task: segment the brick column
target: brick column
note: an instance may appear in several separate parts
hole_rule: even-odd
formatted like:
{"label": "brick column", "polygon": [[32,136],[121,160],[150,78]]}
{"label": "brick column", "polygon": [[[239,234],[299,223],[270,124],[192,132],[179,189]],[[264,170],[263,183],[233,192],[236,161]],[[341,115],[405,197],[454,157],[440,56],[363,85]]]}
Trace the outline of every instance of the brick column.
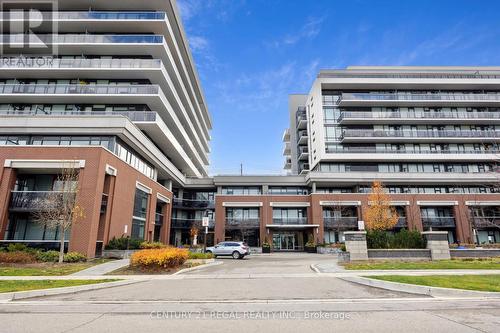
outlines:
{"label": "brick column", "polygon": [[214,241],[216,245],[219,242],[224,241],[225,233],[225,217],[226,219],[225,212],[225,207],[222,205],[223,201],[222,199],[216,196],[215,203],[216,207],[215,212],[215,216]]}
{"label": "brick column", "polygon": [[9,220],[9,207],[10,203],[11,191],[14,187],[17,173],[15,169],[9,168],[4,168],[0,175],[0,239],[5,239],[5,232],[8,226]]}
{"label": "brick column", "polygon": [[453,209],[455,219],[456,231],[457,241],[464,243],[473,243],[471,235],[471,229],[469,216],[468,211],[468,207],[466,206],[464,201],[459,201],[459,205],[454,206]]}
{"label": "brick column", "polygon": [[409,230],[413,230],[415,229],[419,231],[423,231],[423,226],[422,222],[420,206],[417,205],[417,202],[414,198],[413,200],[409,200],[410,204],[407,209],[407,211],[408,217],[407,215],[408,226]]}
{"label": "brick column", "polygon": [[115,195],[115,191],[116,177],[110,175],[108,179],[109,183],[108,184],[108,199],[105,216],[104,229],[103,246],[107,244],[109,242],[109,238],[111,219],[113,208],[113,204]]}

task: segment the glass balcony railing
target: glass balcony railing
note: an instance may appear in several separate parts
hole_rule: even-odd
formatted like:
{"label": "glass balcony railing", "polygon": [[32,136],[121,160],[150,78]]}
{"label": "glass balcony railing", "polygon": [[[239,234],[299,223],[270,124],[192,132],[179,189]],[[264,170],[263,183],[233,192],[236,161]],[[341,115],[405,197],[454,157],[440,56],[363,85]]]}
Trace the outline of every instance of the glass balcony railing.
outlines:
{"label": "glass balcony railing", "polygon": [[155,213],[155,225],[159,226],[163,225],[164,217],[164,215],[160,213]]}
{"label": "glass balcony railing", "polygon": [[408,119],[500,119],[500,112],[415,112],[411,113],[393,112],[342,112],[337,121],[340,122],[344,120],[355,119],[385,119],[389,118]]}
{"label": "glass balcony railing", "polygon": [[[88,34],[37,34],[38,41],[30,43],[34,46],[38,43],[43,43],[44,45],[57,44],[144,44],[162,44],[165,38],[161,35],[130,35],[110,34],[106,35]],[[12,34],[10,35],[0,35],[0,43],[5,43],[6,40],[10,44],[16,44],[25,45],[27,36],[20,34],[16,35]]]}
{"label": "glass balcony railing", "polygon": [[327,147],[326,149],[326,153],[339,154],[365,153],[370,154],[432,154],[499,154],[500,150],[496,149],[486,150],[424,150],[402,149],[397,150],[387,149],[361,148],[331,149]]}
{"label": "glass balcony railing", "polygon": [[94,68],[98,69],[121,68],[161,68],[162,64],[161,60],[157,59],[147,59],[119,58],[112,59],[90,58],[69,59],[47,58],[17,57],[11,57],[9,58],[3,58],[0,64],[0,68],[56,68],[60,69],[67,68]]}
{"label": "glass balcony railing", "polygon": [[0,84],[0,94],[103,94],[107,95],[114,94],[126,94],[149,95],[158,94],[160,90],[158,85],[105,85],[99,84],[95,85],[91,84],[86,85],[82,84]]}
{"label": "glass balcony railing", "polygon": [[55,111],[45,112],[41,110],[0,110],[0,116],[18,115],[21,116],[44,116],[42,117],[50,116],[59,117],[64,116],[87,117],[98,116],[124,116],[128,118],[132,121],[143,122],[155,122],[158,116],[157,112],[145,111],[70,111],[72,110],[64,111]]}
{"label": "glass balcony railing", "polygon": [[337,230],[358,229],[358,217],[323,217],[324,227],[324,228]]}
{"label": "glass balcony railing", "polygon": [[455,227],[455,221],[454,217],[422,217],[422,223],[424,227],[424,228],[437,227]]}
{"label": "glass balcony railing", "polygon": [[356,137],[368,137],[372,138],[377,137],[390,137],[425,138],[481,138],[500,137],[500,131],[477,131],[465,130],[461,131],[449,130],[414,130],[416,131],[408,130],[350,130],[348,129],[343,132],[340,139]]}
{"label": "glass balcony railing", "polygon": [[407,224],[407,220],[406,217],[400,217],[399,216],[398,221],[395,227],[396,228],[408,228]]}
{"label": "glass balcony railing", "polygon": [[[164,20],[166,15],[165,12],[118,12],[96,11],[61,11],[53,13],[55,19],[62,20]],[[42,12],[42,15],[46,15],[46,13]]]}
{"label": "glass balcony railing", "polygon": [[260,219],[258,218],[226,218],[225,225],[227,230],[228,229],[233,229],[252,228],[259,228],[260,226]]}
{"label": "glass balcony railing", "polygon": [[500,94],[488,94],[478,93],[480,94],[472,93],[469,94],[465,93],[435,93],[423,94],[401,93],[385,93],[381,94],[361,93],[343,93],[338,103],[346,100],[363,101],[423,101],[431,100],[432,101],[500,101]]}
{"label": "glass balcony railing", "polygon": [[186,199],[174,198],[173,201],[173,208],[184,209],[182,208],[201,209],[214,209],[215,207],[215,201],[213,200],[192,200]]}
{"label": "glass balcony railing", "polygon": [[52,205],[57,205],[60,200],[62,200],[64,195],[67,195],[67,192],[47,191],[11,191],[11,200],[9,209],[13,211],[34,211],[39,209],[42,207],[46,207]]}
{"label": "glass balcony railing", "polygon": [[308,220],[307,217],[290,217],[288,218],[273,218],[272,223],[272,224],[279,225],[304,225],[308,224]]}

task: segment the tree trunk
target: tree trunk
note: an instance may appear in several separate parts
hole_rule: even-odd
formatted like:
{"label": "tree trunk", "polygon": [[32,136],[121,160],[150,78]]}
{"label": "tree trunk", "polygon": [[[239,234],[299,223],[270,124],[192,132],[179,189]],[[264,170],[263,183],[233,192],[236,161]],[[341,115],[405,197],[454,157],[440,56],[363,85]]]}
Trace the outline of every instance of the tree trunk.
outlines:
{"label": "tree trunk", "polygon": [[60,241],[59,259],[58,261],[59,263],[63,263],[64,259],[64,255],[65,231],[64,226],[61,225],[60,228],[60,234],[61,232]]}

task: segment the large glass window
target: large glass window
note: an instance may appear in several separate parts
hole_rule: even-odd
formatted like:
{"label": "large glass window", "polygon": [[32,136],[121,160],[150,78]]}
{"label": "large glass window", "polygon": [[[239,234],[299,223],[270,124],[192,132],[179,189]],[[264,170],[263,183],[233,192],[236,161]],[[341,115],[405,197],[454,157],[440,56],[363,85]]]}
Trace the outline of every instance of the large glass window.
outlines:
{"label": "large glass window", "polygon": [[147,214],[148,200],[149,194],[139,189],[136,189],[134,201],[134,205],[132,223],[131,238],[138,239],[144,239],[145,233],[146,218]]}
{"label": "large glass window", "polygon": [[262,188],[259,186],[246,186],[244,187],[223,187],[222,190],[222,194],[225,195],[258,195],[262,194]]}

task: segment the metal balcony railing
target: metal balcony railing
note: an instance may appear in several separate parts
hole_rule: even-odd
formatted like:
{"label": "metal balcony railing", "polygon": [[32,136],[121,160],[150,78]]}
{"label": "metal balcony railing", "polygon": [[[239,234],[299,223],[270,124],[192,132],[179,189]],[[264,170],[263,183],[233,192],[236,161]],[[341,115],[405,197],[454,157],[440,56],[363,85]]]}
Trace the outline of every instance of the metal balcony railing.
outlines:
{"label": "metal balcony railing", "polygon": [[356,153],[383,154],[499,154],[500,150],[436,150],[424,150],[402,149],[397,150],[387,149],[363,148],[330,149],[327,146],[326,151],[327,153],[344,154]]}
{"label": "metal balcony railing", "polygon": [[108,194],[103,193],[102,196],[101,202],[100,213],[103,214],[106,212],[108,204],[108,200],[109,198]]}
{"label": "metal balcony railing", "polygon": [[[184,229],[190,229],[194,226],[199,227],[197,228],[202,228],[202,219],[197,219],[177,218],[171,218],[171,228]],[[214,228],[215,224],[215,222],[213,219],[209,220],[209,228]]]}
{"label": "metal balcony railing", "polygon": [[[165,19],[165,12],[111,12],[89,11],[62,11],[54,13],[54,19],[59,20],[161,20]],[[42,11],[42,15],[46,14]]]}
{"label": "metal balcony railing", "polygon": [[203,209],[214,209],[215,207],[215,201],[213,200],[194,200],[186,199],[174,198],[173,201],[173,208],[177,208],[180,209],[184,208]]}
{"label": "metal balcony railing", "polygon": [[337,121],[340,122],[345,119],[385,119],[389,118],[410,119],[500,119],[500,112],[427,112],[409,112],[405,113],[399,112],[342,112]]}
{"label": "metal balcony railing", "polygon": [[409,130],[349,130],[344,130],[340,139],[358,137],[390,137],[425,138],[476,138],[491,137],[495,138],[500,137],[500,131],[472,131],[438,130],[434,131],[430,130],[417,130],[413,131]]}
{"label": "metal balcony railing", "polygon": [[9,209],[13,211],[35,211],[41,208],[53,205],[58,205],[58,204],[68,192],[48,191],[11,191],[11,200],[10,204]]}
{"label": "metal balcony railing", "polygon": [[4,58],[0,63],[0,68],[55,68],[59,69],[74,68],[109,69],[107,68],[161,68],[162,64],[161,60],[157,59],[134,59],[130,58],[114,59],[108,59],[94,58],[90,59],[86,58],[76,59],[39,58],[23,57],[11,57],[9,58]]}
{"label": "metal balcony railing", "polygon": [[308,224],[308,220],[307,217],[290,217],[288,218],[273,218],[272,223],[272,224],[281,225],[304,225]]}
{"label": "metal balcony railing", "polygon": [[424,227],[424,228],[437,227],[455,227],[455,221],[454,217],[422,217],[422,223]]}
{"label": "metal balcony railing", "polygon": [[90,84],[0,84],[0,94],[103,94],[107,95],[112,94],[126,94],[149,95],[158,94],[160,90],[158,85],[136,85],[132,84],[126,85],[106,85],[100,84],[96,85]]}
{"label": "metal balcony railing", "polygon": [[143,122],[155,122],[158,115],[156,112],[146,111],[55,111],[45,112],[42,110],[30,110],[26,111],[22,110],[0,110],[0,116],[16,115],[23,116],[55,116],[53,117],[69,116],[124,116],[128,118],[132,121]]}
{"label": "metal balcony railing", "polygon": [[[163,44],[165,38],[161,35],[132,35],[122,34],[124,35],[116,34],[98,35],[88,34],[37,34],[38,41],[32,42],[33,47],[38,44],[50,45],[51,44],[99,44]],[[20,45],[25,45],[27,36],[20,34],[16,35],[12,34],[10,35],[0,35],[0,45],[7,41],[11,45],[19,44]]]}
{"label": "metal balcony railing", "polygon": [[260,219],[258,218],[226,218],[225,225],[227,230],[228,229],[232,229],[249,228],[259,228],[260,226]]}
{"label": "metal balcony railing", "polygon": [[472,216],[471,219],[473,223],[476,228],[495,228],[500,227],[500,216]]}
{"label": "metal balcony railing", "polygon": [[327,229],[341,230],[352,229],[358,229],[358,217],[323,217],[324,227]]}
{"label": "metal balcony railing", "polygon": [[309,147],[301,146],[300,146],[298,150],[299,152],[299,154],[307,154],[309,153],[308,148]]}
{"label": "metal balcony railing", "polygon": [[423,94],[401,93],[386,93],[382,94],[358,93],[343,93],[339,101],[339,103],[344,100],[380,101],[424,101],[428,100],[437,101],[500,101],[500,94],[485,94],[481,93],[479,94],[473,93],[469,94],[463,93],[435,93]]}

